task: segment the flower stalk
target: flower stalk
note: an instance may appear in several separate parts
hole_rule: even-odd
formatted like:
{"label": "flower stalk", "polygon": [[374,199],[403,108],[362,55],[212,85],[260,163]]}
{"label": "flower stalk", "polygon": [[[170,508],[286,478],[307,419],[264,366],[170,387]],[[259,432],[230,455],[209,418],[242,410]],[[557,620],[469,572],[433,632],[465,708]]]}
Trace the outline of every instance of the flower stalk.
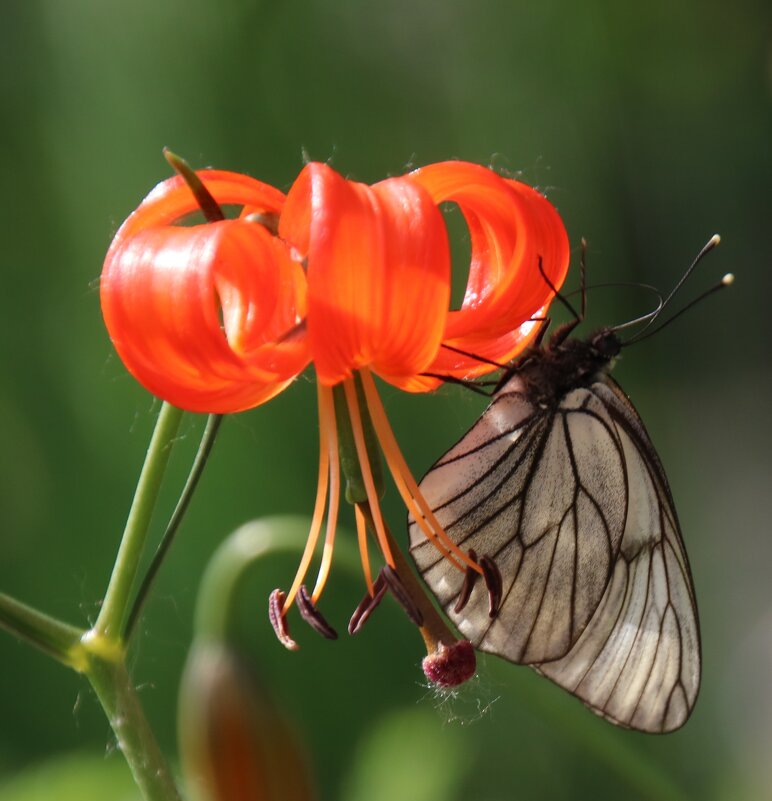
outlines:
{"label": "flower stalk", "polygon": [[101,611],[93,628],[94,633],[113,642],[121,642],[124,636],[132,590],[138,573],[140,561],[146,541],[152,515],[171,451],[171,446],[177,433],[184,412],[168,403],[164,403],[159,414],[139,480]]}
{"label": "flower stalk", "polygon": [[121,649],[113,649],[100,636],[85,637],[84,644],[90,656],[86,674],[97,695],[117,740],[118,745],[126,760],[145,801],[182,801],[175,785],[169,768],[150,727],[128,673]]}
{"label": "flower stalk", "polygon": [[124,640],[129,641],[136,625],[141,616],[145,603],[165,557],[171,546],[184,517],[207,462],[223,419],[223,415],[209,415],[200,443],[199,448],[182,492],[150,564],[143,578],[129,613],[125,630]]}
{"label": "flower stalk", "polygon": [[83,672],[85,664],[80,641],[85,631],[58,620],[5,594],[0,593],[0,627],[30,644],[65,665],[79,672]]}

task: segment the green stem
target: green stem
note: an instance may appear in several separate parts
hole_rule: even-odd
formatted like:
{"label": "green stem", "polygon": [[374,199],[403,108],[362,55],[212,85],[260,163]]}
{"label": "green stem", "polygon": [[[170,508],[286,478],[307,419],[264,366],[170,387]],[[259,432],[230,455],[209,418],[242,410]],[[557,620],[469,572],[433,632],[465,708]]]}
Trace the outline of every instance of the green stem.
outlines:
{"label": "green stem", "polygon": [[140,616],[145,602],[163,561],[173,541],[186,512],[210,454],[223,419],[222,415],[211,414],[208,418],[198,451],[184,488],[138,591],[127,619],[124,638],[128,642]]}
{"label": "green stem", "polygon": [[136,693],[131,684],[121,652],[98,655],[93,651],[108,645],[96,637],[86,641],[92,656],[86,673],[98,697],[116,737],[117,743],[131,770],[135,781],[146,801],[181,801],[181,797],[176,788],[165,760],[146,718]]}
{"label": "green stem", "polygon": [[152,514],[171,451],[171,446],[175,437],[184,412],[168,403],[164,403],[159,414],[140,477],[102,607],[93,630],[98,635],[117,642],[121,640],[128,612],[130,595],[135,581]]}
{"label": "green stem", "polygon": [[80,644],[84,631],[68,624],[64,623],[4,594],[0,594],[0,627],[20,638],[67,666],[79,671],[83,670],[85,666]]}

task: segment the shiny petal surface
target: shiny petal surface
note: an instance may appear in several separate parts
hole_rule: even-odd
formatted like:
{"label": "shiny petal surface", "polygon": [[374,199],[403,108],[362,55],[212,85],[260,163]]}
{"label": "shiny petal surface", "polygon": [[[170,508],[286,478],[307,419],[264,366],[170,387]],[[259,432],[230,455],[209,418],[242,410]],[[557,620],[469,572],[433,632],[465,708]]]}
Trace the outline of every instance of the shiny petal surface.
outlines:
{"label": "shiny petal surface", "polygon": [[444,329],[450,294],[450,265],[447,238],[443,218],[428,192],[408,177],[389,179],[370,187],[344,179],[325,164],[308,164],[288,194],[278,231],[307,261],[308,289],[308,332],[312,357],[320,380],[329,385],[340,382],[358,368],[368,366],[391,383],[406,388],[435,358]]}
{"label": "shiny petal surface", "polygon": [[[460,207],[468,226],[471,243],[471,260],[465,294],[461,309],[449,313],[442,342],[466,352],[502,363],[519,353],[535,335],[538,325],[529,321],[540,316],[554,294],[539,270],[539,257],[545,273],[556,288],[560,287],[567,272],[569,256],[568,236],[556,209],[537,191],[517,181],[507,180],[480,166],[463,162],[446,162],[427,166],[411,173],[411,177],[428,191],[435,203],[454,202]],[[460,377],[470,377],[490,371],[491,366],[442,348],[429,372]],[[433,383],[427,380],[424,387],[429,388]]]}
{"label": "shiny petal surface", "polygon": [[[301,266],[291,259],[287,247],[258,224],[235,219],[191,227],[169,225],[198,207],[182,180],[172,178],[157,187],[119,230],[107,255],[101,279],[101,299],[104,318],[114,344],[126,367],[148,390],[171,403],[191,411],[225,413],[252,407],[277,394],[308,362],[307,342],[303,334],[287,336],[305,315],[305,278]],[[280,211],[283,196],[278,191],[243,176],[209,171],[199,174],[220,204],[237,204],[271,212]]]}

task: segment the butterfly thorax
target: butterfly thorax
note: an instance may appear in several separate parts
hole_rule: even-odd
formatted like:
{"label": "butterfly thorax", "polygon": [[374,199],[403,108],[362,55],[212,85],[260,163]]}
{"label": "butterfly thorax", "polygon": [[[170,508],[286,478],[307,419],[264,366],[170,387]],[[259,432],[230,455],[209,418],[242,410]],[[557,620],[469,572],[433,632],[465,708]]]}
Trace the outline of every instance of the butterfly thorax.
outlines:
{"label": "butterfly thorax", "polygon": [[558,329],[546,345],[531,347],[512,366],[512,374],[519,378],[529,401],[538,407],[549,408],[557,406],[566,394],[575,388],[591,385],[600,375],[609,371],[615,357],[620,353],[621,342],[611,329],[602,329],[585,340],[566,337],[565,329]]}

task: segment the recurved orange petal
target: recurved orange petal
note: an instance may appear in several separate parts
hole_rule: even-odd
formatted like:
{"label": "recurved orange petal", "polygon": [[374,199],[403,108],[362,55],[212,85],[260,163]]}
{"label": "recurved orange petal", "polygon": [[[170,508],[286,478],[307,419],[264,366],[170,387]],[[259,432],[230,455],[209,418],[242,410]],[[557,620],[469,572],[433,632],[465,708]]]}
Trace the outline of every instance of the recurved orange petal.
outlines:
{"label": "recurved orange petal", "polygon": [[[557,211],[540,193],[525,184],[502,178],[486,168],[464,162],[445,162],[427,166],[411,173],[411,178],[425,187],[436,203],[452,201],[458,204],[466,220],[471,240],[471,262],[462,308],[448,315],[443,343],[471,354],[502,363],[512,358],[526,346],[535,334],[538,326],[531,321],[540,315],[554,294],[549,285],[559,288],[567,273],[569,254],[568,237]],[[460,377],[470,377],[491,371],[491,365],[442,347],[429,372]],[[540,259],[549,283],[538,268]]]}
{"label": "recurved orange petal", "polygon": [[[291,258],[287,247],[259,224],[237,219],[190,227],[170,225],[198,207],[190,191],[180,179],[170,179],[155,189],[119,230],[106,257],[101,280],[101,299],[104,318],[113,343],[129,371],[152,393],[184,409],[201,412],[234,412],[257,405],[275,395],[309,362],[307,340],[294,330],[305,314],[305,277],[301,266]],[[199,174],[219,204],[245,204],[274,213],[281,208],[283,196],[278,191],[243,176],[207,171]]]}
{"label": "recurved orange petal", "polygon": [[445,325],[450,293],[449,253],[444,221],[428,192],[408,177],[388,179],[371,187],[344,179],[327,165],[315,163],[307,165],[291,189],[282,214],[279,232],[307,261],[308,291],[308,331],[311,353],[320,382],[330,385],[340,382],[358,368],[369,367],[390,382],[405,389],[435,358]]}

